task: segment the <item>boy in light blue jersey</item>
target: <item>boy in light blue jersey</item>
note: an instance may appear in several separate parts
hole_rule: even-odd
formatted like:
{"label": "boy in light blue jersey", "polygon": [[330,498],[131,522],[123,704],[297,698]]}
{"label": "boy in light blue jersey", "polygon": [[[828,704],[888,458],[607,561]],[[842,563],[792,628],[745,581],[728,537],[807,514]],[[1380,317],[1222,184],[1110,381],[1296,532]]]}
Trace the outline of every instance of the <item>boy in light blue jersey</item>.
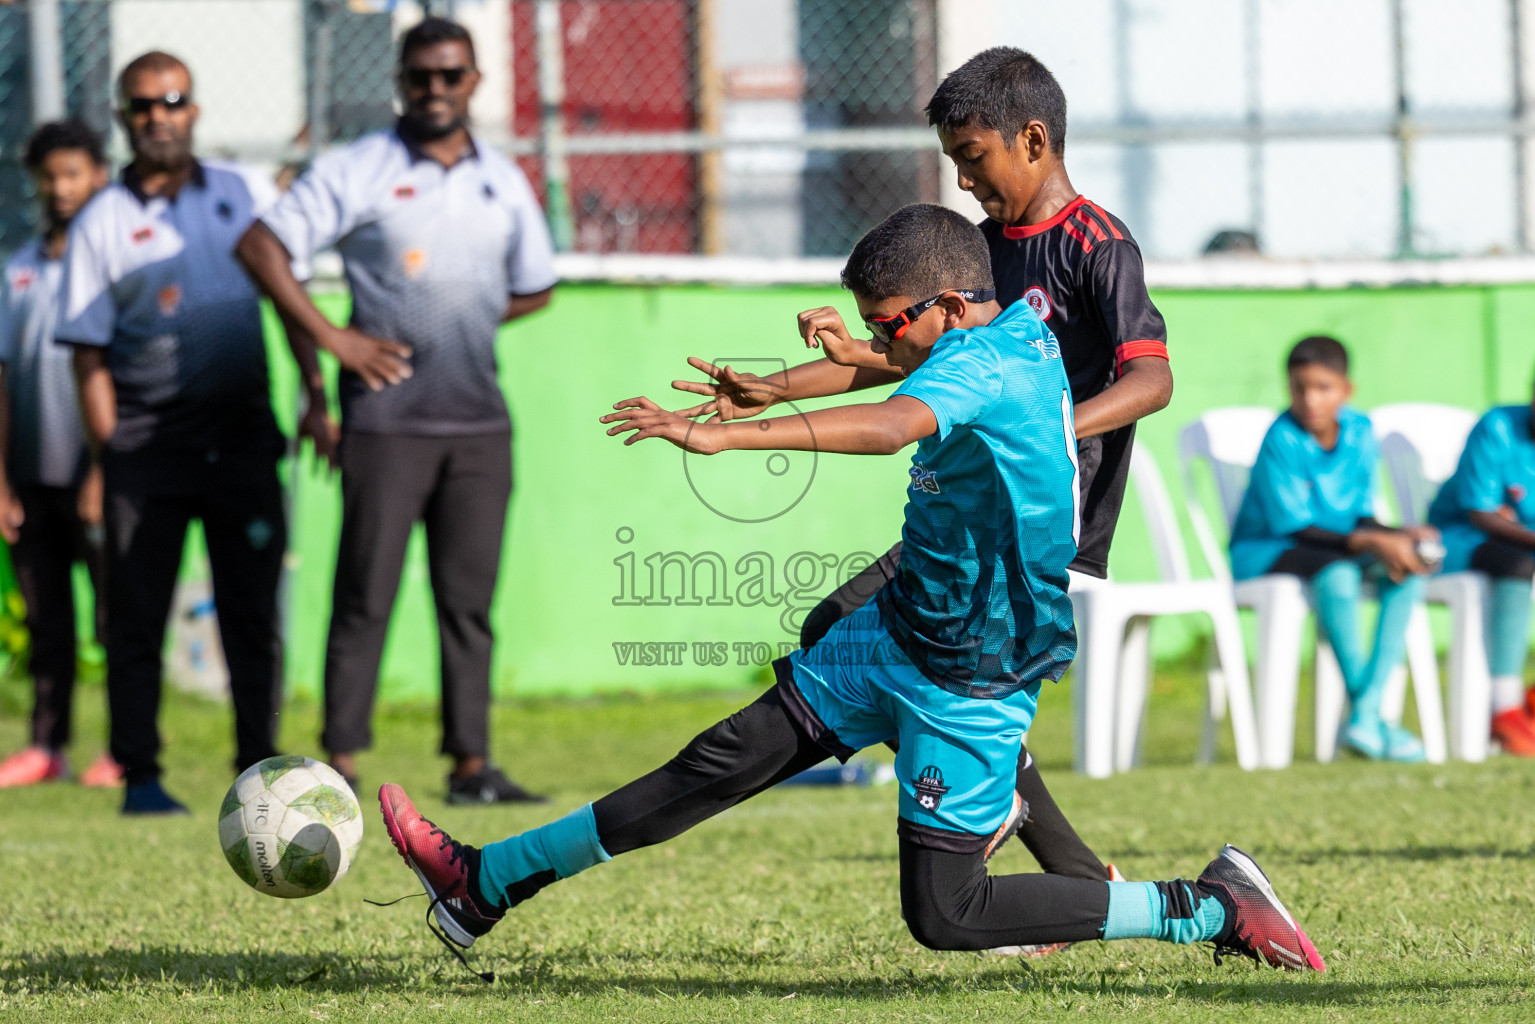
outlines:
{"label": "boy in light blue jersey", "polygon": [[[399,785],[385,785],[379,794],[390,839],[433,897],[432,911],[454,953],[488,931],[512,908],[554,882],[625,853],[664,841],[833,755],[844,761],[861,747],[898,737],[900,887],[904,918],[916,940],[934,949],[966,950],[1102,938],[1148,937],[1183,943],[1200,941],[1280,967],[1321,970],[1322,962],[1251,859],[1228,845],[1195,881],[1113,882],[1043,874],[988,875],[987,859],[1016,826],[1015,769],[1043,679],[1058,680],[1076,650],[1065,569],[1075,555],[1078,512],[1071,395],[1055,339],[1026,303],[997,307],[984,235],[960,215],[938,206],[914,205],[899,210],[860,241],[842,274],[880,351],[907,379],[886,401],[747,422],[695,423],[642,397],[621,402],[602,420],[631,443],[656,436],[700,455],[732,449],[780,449],[890,455],[915,442],[899,572],[873,600],[835,625],[821,642],[775,663],[777,682],[762,698],[699,735],[665,766],[554,822],[480,849],[458,842],[420,815]],[[872,386],[869,373],[849,366],[833,394]]]}
{"label": "boy in light blue jersey", "polygon": [[[1432,527],[1398,530],[1383,525],[1374,518],[1375,473],[1379,452],[1368,417],[1344,405],[1353,392],[1346,349],[1335,339],[1318,335],[1301,340],[1286,360],[1291,406],[1275,420],[1264,439],[1232,531],[1230,546],[1233,574],[1239,580],[1277,572],[1306,579],[1320,626],[1337,656],[1352,708],[1342,739],[1348,747],[1372,759],[1422,761],[1423,747],[1416,735],[1380,717],[1381,696],[1388,677],[1404,656],[1406,629],[1413,605],[1421,599],[1425,566],[1416,551],[1417,542],[1438,535]],[[1365,658],[1359,634],[1358,611],[1365,572],[1376,585],[1381,607],[1372,654]]]}
{"label": "boy in light blue jersey", "polygon": [[1523,672],[1527,653],[1532,580],[1535,576],[1535,458],[1535,431],[1531,404],[1493,408],[1482,417],[1470,435],[1456,469],[1430,507],[1429,522],[1441,530],[1446,553],[1441,572],[1479,570],[1492,578],[1491,601],[1487,610],[1485,638],[1492,681],[1492,735],[1507,753],[1535,758],[1535,690],[1525,691]]}

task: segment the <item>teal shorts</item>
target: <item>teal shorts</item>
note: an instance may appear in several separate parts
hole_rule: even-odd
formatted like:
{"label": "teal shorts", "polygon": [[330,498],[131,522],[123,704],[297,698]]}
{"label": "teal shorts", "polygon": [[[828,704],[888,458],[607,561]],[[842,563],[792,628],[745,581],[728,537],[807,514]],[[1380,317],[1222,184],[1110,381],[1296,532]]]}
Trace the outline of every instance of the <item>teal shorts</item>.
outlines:
{"label": "teal shorts", "polygon": [[900,789],[899,812],[904,833],[932,845],[965,853],[985,845],[1011,812],[1022,739],[1037,709],[1038,680],[1002,700],[962,697],[928,681],[914,666],[887,631],[873,600],[836,624],[816,646],[794,652],[776,665],[787,703],[803,728],[844,763],[856,750],[893,739],[899,740],[896,768]]}

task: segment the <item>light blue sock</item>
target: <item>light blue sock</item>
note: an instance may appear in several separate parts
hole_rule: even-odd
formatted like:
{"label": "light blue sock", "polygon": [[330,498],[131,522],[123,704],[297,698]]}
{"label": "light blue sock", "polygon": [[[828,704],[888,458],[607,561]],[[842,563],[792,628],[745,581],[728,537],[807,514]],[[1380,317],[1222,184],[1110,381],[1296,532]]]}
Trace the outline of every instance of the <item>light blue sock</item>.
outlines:
{"label": "light blue sock", "polygon": [[501,902],[500,897],[515,884],[536,875],[552,870],[557,878],[566,878],[595,865],[612,859],[598,840],[592,804],[587,804],[554,822],[482,848],[479,875],[480,890],[487,896]]}
{"label": "light blue sock", "polygon": [[1351,721],[1378,720],[1381,698],[1392,671],[1401,663],[1405,655],[1406,634],[1413,607],[1421,601],[1426,580],[1420,576],[1410,576],[1400,583],[1395,583],[1382,572],[1376,582],[1380,605],[1380,611],[1376,627],[1375,644],[1358,691],[1350,689],[1349,694],[1353,707]]}
{"label": "light blue sock", "polygon": [[1522,677],[1529,646],[1528,639],[1532,592],[1530,583],[1522,579],[1499,578],[1492,581],[1490,608],[1487,615],[1487,650],[1490,674],[1495,677],[1503,676]]}
{"label": "light blue sock", "polygon": [[1318,627],[1331,646],[1339,664],[1347,691],[1351,694],[1364,689],[1367,667],[1363,651],[1358,622],[1362,575],[1358,563],[1347,560],[1333,563],[1320,571],[1310,581],[1309,592],[1316,615]]}
{"label": "light blue sock", "polygon": [[[1181,879],[1168,882],[1109,882],[1109,909],[1102,936],[1106,940],[1134,938],[1149,938],[1181,944],[1212,940],[1225,930],[1225,910],[1216,898],[1200,893],[1192,884]],[[1169,891],[1173,894],[1186,916],[1174,916],[1169,904]]]}

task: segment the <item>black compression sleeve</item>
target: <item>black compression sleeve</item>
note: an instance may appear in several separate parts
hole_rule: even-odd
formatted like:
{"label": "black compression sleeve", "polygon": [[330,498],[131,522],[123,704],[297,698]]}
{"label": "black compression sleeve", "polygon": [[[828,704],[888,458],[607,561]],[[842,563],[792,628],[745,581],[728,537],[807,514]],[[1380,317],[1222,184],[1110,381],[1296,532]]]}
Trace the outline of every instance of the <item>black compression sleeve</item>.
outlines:
{"label": "black compression sleeve", "polygon": [[1105,882],[1046,874],[987,875],[983,853],[950,853],[917,844],[903,837],[900,841],[901,901],[903,915],[914,938],[928,948],[947,950],[979,950],[1005,946],[1093,940],[1101,937],[1108,911],[1109,887]]}
{"label": "black compression sleeve", "polygon": [[828,758],[828,751],[811,738],[786,709],[780,688],[776,685],[753,703],[699,734],[668,763],[593,803],[593,809],[599,841],[611,856],[667,840],[720,812]]}

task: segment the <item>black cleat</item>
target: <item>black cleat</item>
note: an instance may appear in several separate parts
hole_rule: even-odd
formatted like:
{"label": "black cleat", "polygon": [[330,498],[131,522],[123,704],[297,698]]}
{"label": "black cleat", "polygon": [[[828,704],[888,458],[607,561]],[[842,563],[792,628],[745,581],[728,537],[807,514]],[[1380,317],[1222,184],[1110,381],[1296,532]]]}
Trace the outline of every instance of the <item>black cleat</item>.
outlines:
{"label": "black cleat", "polygon": [[548,803],[548,797],[532,793],[510,779],[498,768],[492,765],[472,776],[461,778],[450,775],[448,779],[447,803],[458,805],[480,805],[506,803]]}

